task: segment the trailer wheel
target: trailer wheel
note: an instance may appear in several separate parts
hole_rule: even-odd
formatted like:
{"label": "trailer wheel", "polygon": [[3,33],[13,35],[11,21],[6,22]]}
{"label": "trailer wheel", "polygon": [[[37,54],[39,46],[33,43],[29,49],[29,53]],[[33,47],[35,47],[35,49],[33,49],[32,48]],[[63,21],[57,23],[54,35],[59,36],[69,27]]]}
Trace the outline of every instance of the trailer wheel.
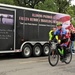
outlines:
{"label": "trailer wheel", "polygon": [[39,56],[42,54],[42,46],[39,44],[35,44],[33,48],[33,55],[38,57]]}
{"label": "trailer wheel", "polygon": [[32,48],[31,45],[27,44],[25,45],[24,46],[22,52],[22,56],[27,58],[31,56],[32,52]]}
{"label": "trailer wheel", "polygon": [[49,53],[49,44],[44,44],[43,49],[43,55],[47,56]]}

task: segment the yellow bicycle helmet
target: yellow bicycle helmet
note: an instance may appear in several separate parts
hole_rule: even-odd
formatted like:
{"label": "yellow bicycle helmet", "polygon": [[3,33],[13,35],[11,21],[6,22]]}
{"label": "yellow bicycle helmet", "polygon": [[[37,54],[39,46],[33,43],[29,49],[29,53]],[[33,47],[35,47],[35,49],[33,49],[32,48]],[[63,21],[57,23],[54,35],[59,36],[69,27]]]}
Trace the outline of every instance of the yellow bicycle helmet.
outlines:
{"label": "yellow bicycle helmet", "polygon": [[62,23],[61,22],[57,22],[56,26],[62,26]]}

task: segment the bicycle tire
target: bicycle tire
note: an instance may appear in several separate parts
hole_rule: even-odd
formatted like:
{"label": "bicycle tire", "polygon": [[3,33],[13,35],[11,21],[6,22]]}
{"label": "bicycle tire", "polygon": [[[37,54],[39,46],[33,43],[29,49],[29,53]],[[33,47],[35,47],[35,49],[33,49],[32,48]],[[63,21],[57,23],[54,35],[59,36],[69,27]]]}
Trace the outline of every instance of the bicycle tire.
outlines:
{"label": "bicycle tire", "polygon": [[52,54],[52,50],[50,48],[49,52],[48,59],[50,65],[52,66],[56,66],[58,63],[59,59],[59,55],[57,51],[58,50],[54,50],[54,55],[57,56],[53,59],[57,58],[58,59],[54,62],[56,63],[53,63],[51,58]]}
{"label": "bicycle tire", "polygon": [[[66,56],[66,60],[64,61],[67,65],[68,64],[71,62],[72,58],[72,52],[69,50]],[[69,61],[67,61],[68,59],[69,57]]]}

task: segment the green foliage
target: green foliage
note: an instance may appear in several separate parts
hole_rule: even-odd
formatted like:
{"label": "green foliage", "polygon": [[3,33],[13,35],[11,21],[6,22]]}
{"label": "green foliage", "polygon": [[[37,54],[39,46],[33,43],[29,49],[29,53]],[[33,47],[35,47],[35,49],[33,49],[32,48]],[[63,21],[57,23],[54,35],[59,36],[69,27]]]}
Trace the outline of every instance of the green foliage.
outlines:
{"label": "green foliage", "polygon": [[74,12],[74,16],[75,14],[75,5],[74,5],[72,6],[71,7],[71,8]]}
{"label": "green foliage", "polygon": [[55,3],[54,4],[54,0],[46,0],[42,3],[43,2],[39,2],[35,7],[36,9],[40,9],[44,10],[57,12],[57,7]]}
{"label": "green foliage", "polygon": [[45,10],[57,12],[62,13],[66,13],[67,8],[70,6],[71,0],[46,0],[42,3],[43,2],[39,2],[35,7],[35,8]]}
{"label": "green foliage", "polygon": [[74,15],[74,11],[73,11],[71,6],[69,6],[65,11],[65,13],[70,15],[72,18]]}
{"label": "green foliage", "polygon": [[73,9],[74,15],[72,17],[71,21],[75,28],[75,5],[74,5],[72,6],[71,7],[72,11]]}
{"label": "green foliage", "polygon": [[71,22],[75,28],[75,19],[71,21]]}
{"label": "green foliage", "polygon": [[69,6],[71,1],[72,0],[55,0],[54,3],[55,1],[57,8],[58,6],[58,12],[61,13],[65,13],[65,12]]}
{"label": "green foliage", "polygon": [[40,2],[44,2],[44,0],[13,0],[16,6],[17,5],[27,7],[34,8],[34,6]]}
{"label": "green foliage", "polygon": [[7,4],[14,4],[13,0],[0,0],[0,3]]}
{"label": "green foliage", "polygon": [[66,14],[69,14],[71,17],[71,22],[74,26],[75,28],[75,11],[74,13],[75,9],[74,7],[75,7],[75,6],[70,6],[69,6],[66,11]]}

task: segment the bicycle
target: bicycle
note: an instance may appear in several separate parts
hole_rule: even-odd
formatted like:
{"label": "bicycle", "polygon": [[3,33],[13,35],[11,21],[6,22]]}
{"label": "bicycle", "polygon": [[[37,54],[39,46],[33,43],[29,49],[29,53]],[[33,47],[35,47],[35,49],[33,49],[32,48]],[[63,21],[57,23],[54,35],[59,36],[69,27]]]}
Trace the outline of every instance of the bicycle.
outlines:
{"label": "bicycle", "polygon": [[[48,60],[50,65],[52,66],[56,66],[58,64],[59,58],[61,54],[62,53],[58,50],[57,45],[59,43],[51,42],[51,45],[49,49],[51,49],[49,51]],[[66,57],[64,61],[65,64],[69,64],[71,62],[72,58],[72,53],[69,47],[67,47],[66,51],[67,49],[67,52]]]}

